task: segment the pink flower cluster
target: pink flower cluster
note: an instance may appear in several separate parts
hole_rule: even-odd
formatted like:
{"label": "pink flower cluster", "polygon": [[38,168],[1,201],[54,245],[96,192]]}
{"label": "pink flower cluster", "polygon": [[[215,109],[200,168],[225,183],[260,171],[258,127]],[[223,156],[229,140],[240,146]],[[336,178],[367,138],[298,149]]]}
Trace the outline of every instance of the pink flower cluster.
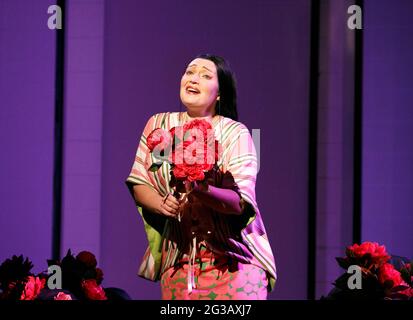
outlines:
{"label": "pink flower cluster", "polygon": [[348,257],[350,254],[352,257],[360,259],[366,257],[368,254],[371,261],[371,263],[378,266],[388,261],[390,257],[387,253],[384,245],[380,245],[376,242],[365,242],[361,244],[355,244],[347,248],[348,254],[347,252]]}
{"label": "pink flower cluster", "polygon": [[175,178],[183,180],[194,181],[202,181],[205,177],[204,173],[212,169],[214,164],[218,161],[219,156],[221,152],[219,142],[215,140],[213,128],[208,121],[197,119],[187,123],[183,126],[174,127],[168,131],[160,128],[153,130],[147,138],[147,145],[150,152],[158,159],[169,162],[172,166],[172,170]]}
{"label": "pink flower cluster", "polygon": [[381,287],[386,298],[409,299],[413,297],[413,291],[412,284],[413,276],[411,264],[405,264],[400,271],[395,268],[393,264],[389,263],[391,256],[388,254],[384,245],[380,245],[376,242],[366,242],[359,244],[354,244],[346,249],[346,258],[336,258],[342,267],[347,268],[351,265],[356,265],[360,266],[364,277],[371,280],[374,279],[379,285]]}

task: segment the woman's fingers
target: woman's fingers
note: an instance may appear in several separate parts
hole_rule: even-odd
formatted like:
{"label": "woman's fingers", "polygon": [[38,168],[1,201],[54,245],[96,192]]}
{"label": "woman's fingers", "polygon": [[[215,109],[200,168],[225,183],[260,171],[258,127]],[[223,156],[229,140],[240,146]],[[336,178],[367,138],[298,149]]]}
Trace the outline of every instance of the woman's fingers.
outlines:
{"label": "woman's fingers", "polygon": [[166,205],[173,209],[177,210],[179,207],[179,202],[174,196],[170,195],[171,196],[168,196],[165,202]]}
{"label": "woman's fingers", "polygon": [[170,217],[176,217],[178,211],[170,207],[164,203],[162,203],[161,206],[161,210],[160,210],[163,215]]}
{"label": "woman's fingers", "polygon": [[176,218],[177,214],[176,216],[176,213],[172,213],[165,209],[161,209],[161,211],[162,215],[173,218]]}
{"label": "woman's fingers", "polygon": [[179,205],[179,201],[171,194],[167,194],[165,197],[164,196],[160,205],[160,210],[161,214],[166,215],[164,216],[172,217],[176,218],[178,213]]}

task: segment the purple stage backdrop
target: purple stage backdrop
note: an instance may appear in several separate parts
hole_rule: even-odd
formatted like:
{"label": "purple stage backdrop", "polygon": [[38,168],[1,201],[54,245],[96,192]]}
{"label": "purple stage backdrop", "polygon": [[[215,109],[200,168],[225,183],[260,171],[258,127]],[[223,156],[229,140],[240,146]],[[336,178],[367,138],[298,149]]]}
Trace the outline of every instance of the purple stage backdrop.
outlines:
{"label": "purple stage backdrop", "polygon": [[197,54],[207,52],[221,55],[229,60],[238,80],[240,121],[252,129],[261,129],[260,168],[257,185],[257,198],[274,252],[279,273],[279,280],[271,298],[306,299],[307,272],[307,166],[309,71],[310,1],[253,1],[208,1],[201,4],[191,1],[170,2],[164,1],[106,1],[105,16],[105,40],[102,187],[102,237],[101,258],[108,282],[128,289],[137,299],[156,299],[160,297],[159,285],[136,277],[137,268],[146,247],[146,240],[141,220],[124,183],[131,167],[142,130],[149,116],[159,111],[180,111],[179,82],[187,63]]}
{"label": "purple stage backdrop", "polygon": [[36,271],[47,269],[46,259],[51,258],[52,242],[52,202],[54,142],[54,120],[56,33],[47,28],[47,8],[54,2],[49,0],[30,1],[22,0],[10,1],[0,0],[0,143],[1,149],[0,182],[0,262],[14,254],[23,254],[32,258]]}
{"label": "purple stage backdrop", "polygon": [[386,245],[390,253],[413,258],[413,234],[410,229],[413,224],[413,88],[413,40],[413,2],[408,0],[395,1],[390,3],[386,1],[368,0],[365,4],[364,50],[363,87],[363,179],[362,197],[363,201],[362,220],[362,240],[377,241]]}

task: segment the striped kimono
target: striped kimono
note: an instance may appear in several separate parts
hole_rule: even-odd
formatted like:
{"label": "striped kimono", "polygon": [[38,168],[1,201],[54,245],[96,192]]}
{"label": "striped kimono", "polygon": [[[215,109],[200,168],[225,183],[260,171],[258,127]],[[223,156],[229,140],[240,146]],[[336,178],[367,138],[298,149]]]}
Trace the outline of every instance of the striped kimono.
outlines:
{"label": "striped kimono", "polygon": [[[224,188],[231,188],[240,195],[243,206],[243,211],[241,215],[235,215],[212,212],[201,215],[209,218],[202,225],[210,225],[214,237],[207,238],[197,244],[197,258],[227,257],[226,262],[235,261],[247,268],[249,266],[257,266],[265,275],[265,281],[268,291],[273,289],[276,279],[276,269],[273,255],[255,197],[255,184],[257,172],[257,162],[256,151],[250,134],[246,126],[241,123],[222,116],[217,115],[211,118],[206,118],[213,126],[216,140],[221,144],[223,150],[217,164],[222,172],[231,176],[234,183],[229,182]],[[164,280],[163,276],[167,273],[173,275],[172,269],[184,261],[190,260],[186,239],[191,239],[185,236],[189,231],[183,228],[183,223],[176,220],[152,213],[137,205],[138,210],[142,216],[148,240],[148,246],[138,272],[139,276],[155,281]],[[166,130],[176,126],[180,126],[193,119],[185,112],[167,112],[153,115],[148,121],[141,137],[132,169],[126,181],[127,185],[133,197],[133,186],[137,184],[143,184],[152,188],[163,196],[169,192],[173,192],[169,185],[170,178],[170,165],[165,162],[157,172],[148,171],[155,159],[148,149],[146,142],[147,137],[155,128],[162,128]]]}

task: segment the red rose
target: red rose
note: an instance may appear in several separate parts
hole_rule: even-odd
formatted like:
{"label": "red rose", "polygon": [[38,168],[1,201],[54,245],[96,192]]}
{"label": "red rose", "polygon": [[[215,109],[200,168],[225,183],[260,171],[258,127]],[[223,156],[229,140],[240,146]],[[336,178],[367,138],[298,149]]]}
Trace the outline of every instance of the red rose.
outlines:
{"label": "red rose", "polygon": [[161,151],[165,149],[170,145],[172,141],[171,134],[167,131],[163,129],[159,128],[157,128],[151,132],[147,138],[147,145],[151,153],[152,152],[154,151],[155,147],[158,147],[158,150]]}
{"label": "red rose", "polygon": [[71,295],[67,294],[66,294],[63,292],[59,292],[54,298],[54,300],[72,300],[72,299]]}
{"label": "red rose", "polygon": [[173,172],[174,176],[178,179],[186,179],[189,181],[203,180],[205,177],[203,170],[203,166],[194,164],[195,165],[187,165],[183,164],[181,165],[177,165],[173,168]]}
{"label": "red rose", "polygon": [[182,141],[175,145],[175,146],[168,155],[168,161],[176,165],[177,164],[183,164],[184,162],[184,149],[186,145],[190,144],[190,142],[182,142]]}
{"label": "red rose", "polygon": [[168,156],[168,160],[172,163],[176,165],[189,164],[189,165],[197,163],[197,162],[202,163],[203,161],[203,145],[195,142],[189,141],[185,141],[178,144],[175,148],[175,150],[171,152]]}
{"label": "red rose", "polygon": [[183,153],[184,155],[184,163],[188,164],[189,165],[200,164],[204,164],[205,162],[205,148],[204,144],[195,142],[186,142],[185,140],[184,145]]}
{"label": "red rose", "polygon": [[190,131],[193,129],[198,129],[193,132],[190,133],[192,134],[198,135],[199,133],[195,131],[200,130],[203,138],[206,142],[208,136],[213,132],[212,126],[208,121],[204,120],[195,119],[195,120],[189,122],[184,125],[184,131]]}
{"label": "red rose", "polygon": [[174,177],[178,179],[182,179],[186,178],[186,173],[185,166],[181,164],[182,165],[175,165],[172,171],[173,171]]}
{"label": "red rose", "polygon": [[190,143],[195,142],[195,143],[213,147],[213,143],[215,139],[214,131],[210,123],[204,120],[194,120],[184,125],[185,135],[185,141]]}
{"label": "red rose", "polygon": [[380,284],[385,285],[385,284],[391,288],[397,286],[398,286],[404,283],[401,276],[400,272],[396,270],[392,264],[386,263],[380,267],[378,277]]}
{"label": "red rose", "polygon": [[192,166],[187,166],[186,165],[185,170],[187,174],[187,178],[190,182],[200,180],[204,180],[205,176],[203,170],[203,165],[190,165]]}
{"label": "red rose", "polygon": [[368,253],[371,257],[371,262],[374,264],[380,265],[387,262],[390,258],[391,257],[387,254],[386,249],[384,245],[380,246],[378,243],[374,242],[365,242],[360,245],[356,244],[347,248],[347,250],[351,252],[355,258],[363,258]]}
{"label": "red rose", "polygon": [[29,276],[24,289],[21,295],[20,300],[33,300],[39,295],[40,291],[44,288],[46,281],[46,279],[40,279],[39,277]]}
{"label": "red rose", "polygon": [[88,268],[95,268],[97,265],[97,261],[95,256],[91,252],[85,251],[81,251],[75,258],[85,264]]}
{"label": "red rose", "polygon": [[[210,123],[204,120],[194,120],[181,127],[175,127],[170,130],[171,134],[180,135],[185,139],[178,139],[174,149],[168,156],[169,161],[174,164],[173,173],[175,177],[180,180],[186,180],[191,182],[204,180],[205,176],[204,172],[211,170],[218,159],[219,155],[219,143],[215,140],[213,128]],[[182,136],[182,128],[184,132]]]}
{"label": "red rose", "polygon": [[107,298],[105,292],[102,287],[98,285],[95,279],[90,279],[86,280],[82,280],[82,287],[86,297],[91,300],[107,300]]}

